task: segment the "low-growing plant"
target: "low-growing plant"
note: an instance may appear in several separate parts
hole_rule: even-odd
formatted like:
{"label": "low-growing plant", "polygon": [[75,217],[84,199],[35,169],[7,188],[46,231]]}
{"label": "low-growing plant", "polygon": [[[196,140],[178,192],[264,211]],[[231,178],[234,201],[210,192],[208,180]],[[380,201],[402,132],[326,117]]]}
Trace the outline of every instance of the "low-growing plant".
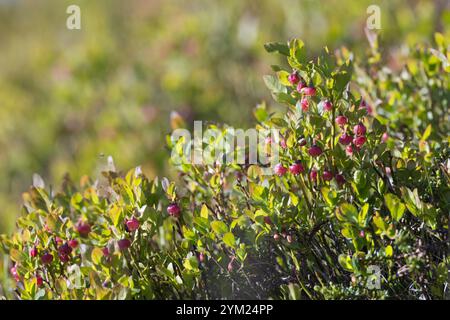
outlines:
{"label": "low-growing plant", "polygon": [[[281,140],[266,139],[267,149],[279,145],[280,161],[273,169],[273,175],[262,174],[262,164],[226,164],[219,159],[211,165],[175,164],[181,176],[176,183],[163,179],[148,180],[137,168],[123,175],[112,169],[96,182],[84,177],[78,187],[66,177],[60,191],[45,188],[39,179],[24,196],[23,215],[17,220],[17,231],[11,236],[2,236],[1,244],[11,261],[10,270],[16,299],[217,299],[222,298],[273,299],[444,299],[448,293],[448,224],[450,192],[448,134],[448,50],[442,37],[438,35],[438,49],[420,49],[421,54],[409,56],[405,69],[396,74],[380,67],[382,58],[374,45],[368,63],[359,62],[345,49],[332,53],[326,47],[316,59],[310,59],[302,41],[295,39],[286,43],[270,43],[265,46],[267,51],[286,55],[287,66],[272,66],[275,74],[263,78],[275,100],[287,106],[285,113],[270,113],[263,103],[254,110],[258,128],[278,129]],[[168,146],[179,151],[184,141],[168,136]]]}

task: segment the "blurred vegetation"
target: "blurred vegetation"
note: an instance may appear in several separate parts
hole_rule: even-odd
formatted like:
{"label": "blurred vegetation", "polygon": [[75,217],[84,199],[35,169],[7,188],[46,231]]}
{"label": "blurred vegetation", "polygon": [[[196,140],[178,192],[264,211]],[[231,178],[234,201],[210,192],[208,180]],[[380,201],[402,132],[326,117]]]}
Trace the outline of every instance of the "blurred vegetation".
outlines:
{"label": "blurred vegetation", "polygon": [[[430,40],[437,29],[449,37],[450,14],[445,1],[365,1],[330,0],[326,1],[283,1],[269,0],[247,1],[170,1],[154,0],[38,1],[0,0],[0,232],[10,231],[20,206],[20,195],[29,185],[34,172],[57,185],[67,171],[76,180],[85,174],[96,176],[106,164],[107,155],[112,155],[120,168],[127,169],[141,164],[144,172],[150,176],[171,174],[168,170],[164,136],[170,131],[170,111],[177,110],[190,123],[193,119],[226,122],[234,126],[249,126],[252,121],[252,108],[262,100],[271,100],[262,80],[270,64],[279,62],[262,51],[263,43],[294,37],[302,38],[314,52],[326,45],[333,49],[344,44],[356,53],[367,50],[368,45],[364,33],[368,5],[380,5],[382,22],[381,39],[387,55],[393,50],[400,50],[402,44]],[[66,9],[71,3],[81,6],[82,30],[66,30]]]}

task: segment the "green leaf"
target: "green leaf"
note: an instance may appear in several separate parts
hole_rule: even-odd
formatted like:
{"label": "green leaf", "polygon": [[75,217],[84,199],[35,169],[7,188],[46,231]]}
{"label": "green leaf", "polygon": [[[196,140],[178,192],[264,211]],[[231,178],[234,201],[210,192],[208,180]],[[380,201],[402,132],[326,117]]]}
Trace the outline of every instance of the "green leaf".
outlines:
{"label": "green leaf", "polygon": [[295,105],[297,101],[290,95],[284,92],[277,92],[272,94],[275,100],[276,101],[280,103],[285,103],[291,105]]}
{"label": "green leaf", "polygon": [[421,141],[426,141],[427,139],[430,135],[432,131],[432,126],[430,123],[425,130],[421,138]]}
{"label": "green leaf", "polygon": [[102,256],[103,258],[103,253],[101,249],[96,247],[92,250],[91,255],[92,262],[96,265],[97,265],[101,263]]}
{"label": "green leaf", "polygon": [[265,103],[260,103],[262,104],[258,104],[254,111],[254,115],[257,121],[260,122],[266,121],[268,117],[268,113],[267,112]]}
{"label": "green leaf", "polygon": [[327,204],[331,207],[334,207],[336,203],[337,197],[337,195],[336,191],[332,190],[329,190],[331,189],[327,187],[323,187],[321,190],[322,195]]}
{"label": "green leaf", "polygon": [[385,231],[386,231],[387,227],[385,222],[382,217],[377,214],[373,217],[373,222],[376,228],[376,232],[377,230],[380,234],[381,233]]}
{"label": "green leaf", "polygon": [[346,238],[351,239],[353,238],[353,234],[351,230],[352,229],[346,228],[345,228],[341,230],[342,235]]}
{"label": "green leaf", "polygon": [[299,66],[304,65],[306,62],[306,50],[305,50],[303,41],[298,39],[295,39],[290,42],[290,55]]}
{"label": "green leaf", "polygon": [[350,222],[357,224],[358,224],[358,212],[356,208],[356,207],[349,203],[342,203],[336,211],[336,215],[339,221]]}
{"label": "green leaf", "polygon": [[341,66],[339,72],[334,76],[335,84],[335,88],[339,94],[341,94],[349,82],[351,78],[352,74],[352,65],[353,64],[349,63]]}
{"label": "green leaf", "polygon": [[367,223],[367,217],[369,208],[369,204],[367,202],[361,209],[358,215],[358,222],[360,226],[365,227]]}
{"label": "green leaf", "polygon": [[34,300],[38,300],[43,297],[44,297],[46,293],[45,289],[39,289],[34,296],[33,300],[34,298]]}
{"label": "green leaf", "polygon": [[269,75],[264,75],[263,78],[264,82],[269,90],[273,93],[279,93],[281,92],[286,93],[287,91],[286,87],[283,86],[276,77]]}
{"label": "green leaf", "polygon": [[352,260],[350,256],[344,254],[340,254],[338,258],[339,263],[342,267],[348,271],[353,271]]}
{"label": "green leaf", "polygon": [[207,233],[209,229],[209,220],[205,218],[201,217],[195,217],[194,220],[194,225],[197,230],[202,233]]}
{"label": "green leaf", "polygon": [[208,219],[209,211],[206,205],[204,203],[201,209],[200,216],[203,218]]}
{"label": "green leaf", "polygon": [[265,43],[264,48],[265,48],[267,52],[271,53],[272,52],[277,52],[286,56],[289,56],[290,52],[290,50],[287,44],[276,42]]}
{"label": "green leaf", "polygon": [[229,232],[228,232],[224,234],[223,239],[224,243],[231,247],[235,248],[235,241],[236,243],[233,233]]}
{"label": "green leaf", "polygon": [[280,127],[287,127],[288,125],[286,121],[284,119],[280,118],[273,118],[270,120],[275,126]]}
{"label": "green leaf", "polygon": [[209,182],[210,182],[210,186],[214,189],[219,187],[220,185],[220,176],[218,174],[214,174],[211,178]]}
{"label": "green leaf", "polygon": [[423,205],[418,195],[418,192],[416,188],[412,192],[409,188],[405,187],[401,188],[402,193],[402,197],[404,200],[406,204],[407,209],[415,216],[417,217],[421,215],[423,207]]}
{"label": "green leaf", "polygon": [[220,221],[214,221],[212,222],[211,223],[211,227],[215,233],[220,234],[224,234],[228,232],[228,228],[226,224],[224,222]]}
{"label": "green leaf", "polygon": [[114,225],[115,226],[117,227],[119,223],[122,211],[122,209],[116,205],[115,205],[110,209],[109,214],[110,218]]}
{"label": "green leaf", "polygon": [[384,198],[387,206],[393,219],[397,221],[399,221],[402,217],[405,211],[406,207],[396,195],[389,193],[384,196]]}
{"label": "green leaf", "polygon": [[444,47],[445,45],[445,38],[441,33],[437,32],[434,35],[434,37],[435,41],[439,48],[440,47]]}
{"label": "green leaf", "polygon": [[353,175],[355,183],[358,188],[358,190],[364,188],[364,187],[366,184],[367,180],[364,173],[360,170],[356,170]]}
{"label": "green leaf", "polygon": [[16,249],[11,249],[9,253],[10,254],[10,258],[14,261],[16,262],[20,262],[21,261],[23,257],[22,252]]}
{"label": "green leaf", "polygon": [[191,256],[191,257],[185,259],[183,263],[183,265],[187,270],[191,271],[197,271],[198,269],[198,261],[196,257],[195,256]]}
{"label": "green leaf", "polygon": [[386,258],[387,257],[392,257],[393,253],[393,249],[391,245],[388,245],[385,249]]}

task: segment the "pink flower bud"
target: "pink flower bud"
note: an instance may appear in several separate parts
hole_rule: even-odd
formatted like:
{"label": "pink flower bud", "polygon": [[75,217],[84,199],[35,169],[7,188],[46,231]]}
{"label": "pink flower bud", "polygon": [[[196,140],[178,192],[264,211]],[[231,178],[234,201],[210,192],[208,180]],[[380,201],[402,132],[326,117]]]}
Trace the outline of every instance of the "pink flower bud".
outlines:
{"label": "pink flower bud", "polygon": [[337,116],[335,120],[338,125],[342,127],[347,124],[348,120],[347,117],[340,115],[341,116]]}
{"label": "pink flower bud", "polygon": [[77,224],[76,228],[81,237],[87,237],[91,231],[91,227],[90,227],[89,223],[81,221],[80,220]]}
{"label": "pink flower bud", "polygon": [[328,181],[332,180],[333,176],[333,174],[329,171],[325,170],[323,173],[322,177],[324,181]]}
{"label": "pink flower bud", "polygon": [[125,238],[118,241],[118,246],[120,250],[124,250],[128,249],[131,245],[131,241],[128,239]]}
{"label": "pink flower bud", "polygon": [[328,100],[323,100],[325,101],[321,101],[320,103],[324,111],[331,111],[333,107],[331,102]]}
{"label": "pink flower bud", "polygon": [[133,216],[132,218],[127,221],[126,220],[126,225],[128,229],[129,232],[132,232],[138,229],[140,224],[139,225],[139,221]]}
{"label": "pink flower bud", "polygon": [[316,181],[317,179],[317,171],[314,169],[312,169],[310,173],[310,178],[312,181]]}
{"label": "pink flower bud", "polygon": [[315,157],[320,156],[322,154],[322,150],[319,146],[315,145],[314,145],[308,149],[308,152],[310,156]]}
{"label": "pink flower bud", "polygon": [[316,89],[313,87],[305,87],[301,89],[301,93],[305,95],[306,96],[314,96],[316,93]]}
{"label": "pink flower bud", "polygon": [[300,77],[296,71],[292,72],[288,77],[288,81],[293,85],[295,85],[300,81]]}
{"label": "pink flower bud", "polygon": [[41,262],[44,264],[50,264],[53,260],[53,255],[49,253],[44,253],[41,257]]}
{"label": "pink flower bud", "polygon": [[360,136],[356,137],[353,141],[354,145],[358,148],[361,148],[364,144],[366,142],[366,138],[363,136]]}
{"label": "pink flower bud", "polygon": [[303,88],[307,87],[306,86],[306,84],[302,79],[298,84],[296,89],[297,89],[298,92],[301,93]]}
{"label": "pink flower bud", "polygon": [[307,112],[309,108],[309,102],[307,98],[302,98],[301,101],[301,107],[303,112]]}
{"label": "pink flower bud", "polygon": [[69,240],[68,243],[70,247],[74,249],[78,247],[79,244],[77,240],[75,239],[71,239],[73,240]]}
{"label": "pink flower bud", "polygon": [[304,168],[300,161],[297,161],[289,167],[290,172],[294,175],[297,175],[303,172],[304,172]]}
{"label": "pink flower bud", "polygon": [[275,165],[274,169],[274,173],[279,176],[281,177],[282,176],[287,172],[287,168],[286,168],[280,163],[276,165]]}
{"label": "pink flower bud", "polygon": [[179,217],[180,215],[181,210],[177,203],[172,203],[167,207],[167,211],[169,215],[175,217]]}
{"label": "pink flower bud", "polygon": [[353,130],[354,134],[357,136],[361,136],[365,135],[366,131],[366,128],[361,122],[355,126]]}
{"label": "pink flower bud", "polygon": [[345,179],[343,175],[341,174],[336,174],[335,178],[338,185],[340,185],[340,186],[344,184],[345,183]]}
{"label": "pink flower bud", "polygon": [[340,136],[339,140],[339,144],[340,143],[343,145],[347,145],[351,143],[352,141],[352,136],[345,133],[344,133]]}

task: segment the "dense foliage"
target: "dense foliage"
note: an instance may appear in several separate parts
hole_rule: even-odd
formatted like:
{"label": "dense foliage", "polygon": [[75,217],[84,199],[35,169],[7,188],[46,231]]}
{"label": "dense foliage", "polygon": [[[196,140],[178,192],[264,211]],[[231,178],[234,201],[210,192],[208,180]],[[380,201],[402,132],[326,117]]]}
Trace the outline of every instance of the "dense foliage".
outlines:
{"label": "dense foliage", "polygon": [[[388,69],[379,53],[376,37],[369,35],[371,50],[366,59],[357,59],[345,48],[333,53],[326,48],[315,58],[311,59],[301,40],[266,44],[266,50],[286,56],[288,64],[272,67],[274,74],[264,78],[275,100],[287,106],[284,113],[270,113],[263,103],[254,110],[258,128],[277,128],[281,134],[280,141],[266,140],[267,148],[280,145],[280,163],[275,166],[273,176],[261,175],[261,166],[249,164],[177,165],[179,181],[171,182],[165,178],[149,180],[136,168],[123,175],[116,171],[112,162],[98,182],[84,177],[78,186],[66,177],[60,190],[45,188],[43,181],[36,176],[34,184],[24,196],[23,213],[12,236],[2,236],[1,243],[10,260],[11,282],[15,283],[15,297],[23,299],[133,299],[224,298],[327,299],[351,298],[444,299],[448,293],[448,223],[450,205],[449,172],[449,56],[448,45],[440,34],[436,34],[434,48],[417,46],[393,69]],[[181,142],[168,137],[169,147],[179,151]],[[379,267],[380,279],[371,271]]]}
{"label": "dense foliage", "polygon": [[[211,1],[122,0],[5,0],[0,2],[0,188],[0,233],[13,231],[20,194],[29,186],[31,174],[38,172],[48,184],[58,184],[65,172],[70,172],[72,178],[77,180],[85,173],[96,177],[104,167],[108,155],[112,155],[120,168],[130,168],[140,163],[147,176],[171,175],[164,148],[164,136],[170,129],[169,114],[175,110],[187,118],[226,122],[238,126],[251,125],[252,108],[256,103],[270,98],[262,84],[262,75],[269,72],[269,65],[279,60],[275,57],[269,62],[261,49],[262,44],[273,39],[288,39],[294,36],[303,38],[313,52],[320,49],[324,43],[333,47],[346,43],[354,51],[366,47],[363,29],[367,18],[366,9],[372,4],[380,5],[385,54],[396,48],[399,42],[415,43],[429,39],[436,30],[446,31],[444,26],[450,24],[450,11],[441,9],[446,1],[364,0],[330,0],[318,2],[307,0]],[[81,10],[81,30],[66,30],[67,6],[78,4]]]}

